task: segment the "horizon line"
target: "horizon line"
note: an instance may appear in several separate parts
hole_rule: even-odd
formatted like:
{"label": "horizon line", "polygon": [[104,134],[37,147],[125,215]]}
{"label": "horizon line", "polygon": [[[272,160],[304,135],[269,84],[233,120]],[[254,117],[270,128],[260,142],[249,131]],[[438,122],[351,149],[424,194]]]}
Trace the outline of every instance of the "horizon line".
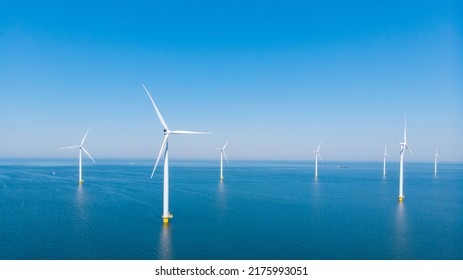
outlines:
{"label": "horizon line", "polygon": [[[28,161],[53,161],[51,160],[60,161],[73,161],[77,160],[73,157],[45,157],[39,156],[35,157],[31,156],[25,157],[0,157],[0,161],[19,160]],[[263,162],[267,161],[272,162],[314,162],[314,160],[308,159],[261,159],[257,158],[253,159],[245,158],[237,158],[230,161],[258,161]],[[98,161],[125,161],[129,162],[144,161],[151,161],[156,162],[151,158],[139,158],[117,157],[104,157],[96,160],[98,165]],[[376,160],[370,159],[336,159],[324,160],[325,163],[342,162],[383,162],[383,158],[380,158]],[[170,158],[170,160],[177,161],[216,161],[221,160],[218,158],[195,158],[197,159],[189,158]],[[407,162],[416,163],[430,163],[434,164],[434,158],[427,160],[418,160],[408,159]],[[463,164],[463,160],[443,160],[438,163],[459,163]],[[399,163],[399,160],[390,160],[386,162],[393,163]]]}

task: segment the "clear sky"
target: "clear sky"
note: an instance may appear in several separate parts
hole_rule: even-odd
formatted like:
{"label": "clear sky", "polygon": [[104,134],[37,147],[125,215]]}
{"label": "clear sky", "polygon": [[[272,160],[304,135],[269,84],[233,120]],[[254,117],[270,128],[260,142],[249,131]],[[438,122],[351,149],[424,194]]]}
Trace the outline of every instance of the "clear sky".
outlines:
{"label": "clear sky", "polygon": [[321,141],[321,154],[325,160],[381,160],[385,144],[393,160],[399,159],[399,143],[403,137],[404,115],[407,115],[408,141],[417,161],[432,161],[437,146],[442,161],[463,161],[463,6],[460,1],[126,1],[0,1],[0,157],[76,157],[78,152],[56,148],[79,144],[86,130],[91,127],[85,146],[96,160],[106,158],[155,159],[162,141],[162,127],[141,84],[146,85],[171,129],[210,131],[213,135],[171,136],[170,156],[179,159],[219,159],[219,152],[212,146],[221,146],[230,138],[227,154],[230,160],[239,159],[313,160],[313,152]]}

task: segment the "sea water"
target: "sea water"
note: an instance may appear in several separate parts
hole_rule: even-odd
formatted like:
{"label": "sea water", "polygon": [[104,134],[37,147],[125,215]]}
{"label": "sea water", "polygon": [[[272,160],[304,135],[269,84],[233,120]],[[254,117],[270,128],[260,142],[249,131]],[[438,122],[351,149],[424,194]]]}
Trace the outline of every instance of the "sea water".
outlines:
{"label": "sea water", "polygon": [[388,175],[382,176],[382,162],[326,162],[319,165],[319,178],[314,179],[314,164],[309,162],[257,161],[234,161],[224,167],[224,180],[220,182],[219,161],[170,161],[170,211],[174,216],[166,226],[162,222],[163,173],[161,164],[151,180],[152,161],[109,161],[97,164],[84,161],[84,185],[78,185],[77,161],[0,161],[0,259],[205,259],[306,259],[310,260],[349,259],[463,259],[463,164],[439,164],[438,174],[434,175],[433,163],[406,163],[404,175],[404,203],[398,203],[398,162],[388,163]]}

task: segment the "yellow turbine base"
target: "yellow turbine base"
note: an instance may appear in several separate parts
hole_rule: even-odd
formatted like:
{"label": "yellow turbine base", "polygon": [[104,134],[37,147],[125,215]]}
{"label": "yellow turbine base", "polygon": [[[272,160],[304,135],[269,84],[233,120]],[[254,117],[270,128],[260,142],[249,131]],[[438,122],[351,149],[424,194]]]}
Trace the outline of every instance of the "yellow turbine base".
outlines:
{"label": "yellow turbine base", "polygon": [[398,198],[399,203],[400,202],[403,202],[404,197],[402,196]]}
{"label": "yellow turbine base", "polygon": [[224,178],[225,177],[221,177],[220,180],[223,180]]}
{"label": "yellow turbine base", "polygon": [[169,223],[169,219],[173,218],[173,215],[169,213],[169,215],[167,216],[162,216],[163,220],[164,225],[165,224]]}
{"label": "yellow turbine base", "polygon": [[81,180],[80,179],[79,184],[83,184],[83,182],[85,181]]}

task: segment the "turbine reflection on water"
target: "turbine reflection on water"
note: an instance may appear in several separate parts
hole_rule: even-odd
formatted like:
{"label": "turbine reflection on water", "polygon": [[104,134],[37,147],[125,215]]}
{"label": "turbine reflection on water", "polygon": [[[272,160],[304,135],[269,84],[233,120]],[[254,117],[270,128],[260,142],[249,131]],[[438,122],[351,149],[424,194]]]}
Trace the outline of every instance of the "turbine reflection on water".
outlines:
{"label": "turbine reflection on water", "polygon": [[159,252],[159,259],[164,260],[169,260],[173,259],[171,238],[172,230],[171,225],[167,223],[168,224],[163,224],[161,227],[160,241]]}
{"label": "turbine reflection on water", "polygon": [[395,240],[394,249],[395,259],[406,259],[408,254],[408,241],[409,239],[408,234],[407,219],[406,212],[405,203],[398,203],[396,212],[395,221],[395,236],[394,240]]}
{"label": "turbine reflection on water", "polygon": [[226,193],[225,185],[223,181],[220,181],[218,185],[217,198],[217,204],[220,209],[225,209],[227,204]]}

